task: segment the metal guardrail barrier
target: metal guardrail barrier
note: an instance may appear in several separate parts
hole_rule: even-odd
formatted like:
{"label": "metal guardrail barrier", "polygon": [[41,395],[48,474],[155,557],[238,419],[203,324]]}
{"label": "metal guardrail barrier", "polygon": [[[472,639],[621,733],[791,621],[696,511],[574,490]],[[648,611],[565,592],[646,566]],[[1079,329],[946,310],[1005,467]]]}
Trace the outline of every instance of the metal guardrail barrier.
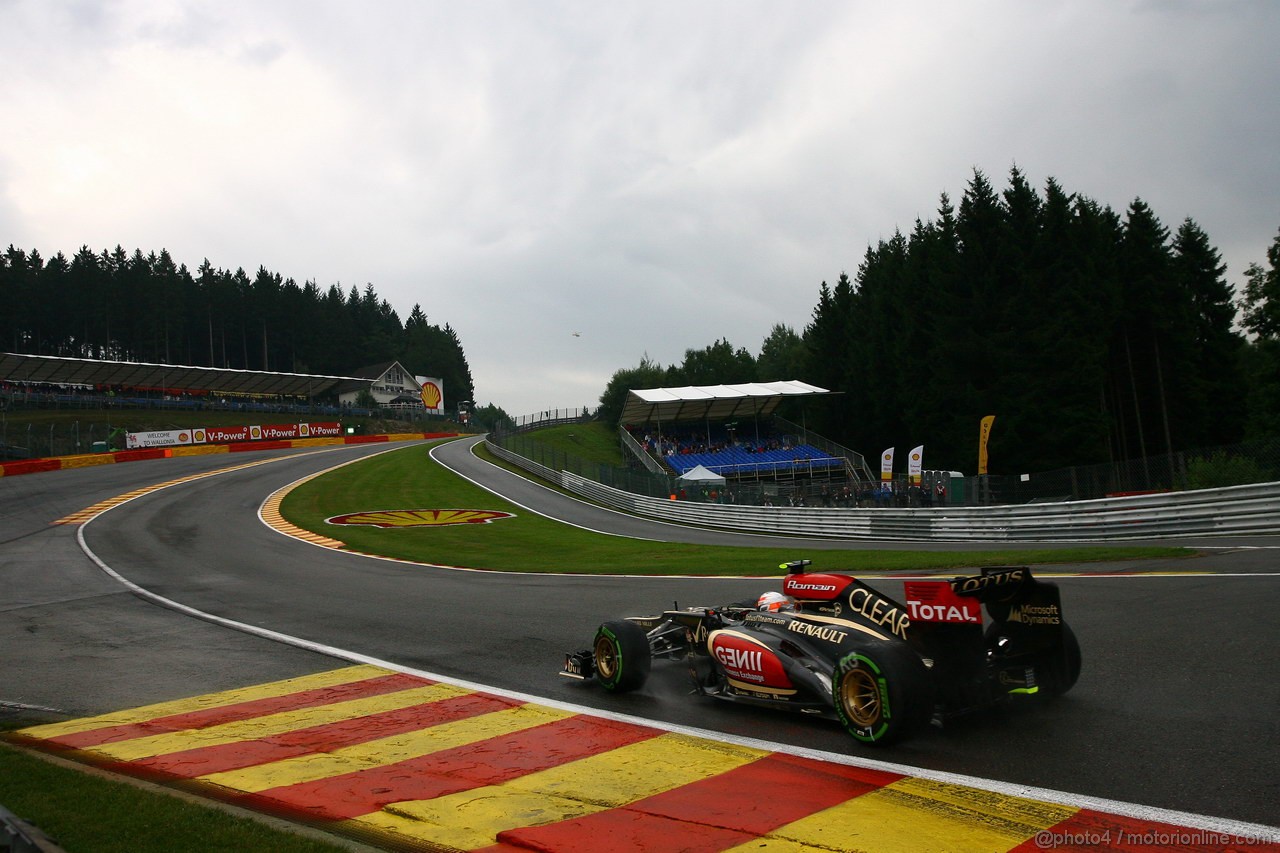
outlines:
{"label": "metal guardrail barrier", "polygon": [[1241,486],[1055,503],[974,507],[891,508],[753,507],[675,501],[634,494],[597,483],[575,473],[550,469],[488,442],[488,448],[494,455],[585,498],[630,513],[668,521],[742,531],[850,539],[860,538],[929,541],[995,540],[1056,542],[1280,533],[1280,481]]}
{"label": "metal guardrail barrier", "polygon": [[0,853],[66,853],[63,849],[39,829],[0,806]]}

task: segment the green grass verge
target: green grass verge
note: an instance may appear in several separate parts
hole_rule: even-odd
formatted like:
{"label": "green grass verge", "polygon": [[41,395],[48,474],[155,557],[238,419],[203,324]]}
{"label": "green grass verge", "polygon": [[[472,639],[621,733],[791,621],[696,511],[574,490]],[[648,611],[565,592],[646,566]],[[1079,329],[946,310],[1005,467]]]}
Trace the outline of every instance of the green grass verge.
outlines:
{"label": "green grass verge", "polygon": [[[815,569],[841,569],[864,573],[876,571],[945,571],[953,568],[1008,564],[1072,563],[1178,557],[1192,553],[1183,548],[1090,546],[1049,549],[971,551],[865,550],[825,550],[799,554],[795,549],[669,544],[592,533],[527,512],[454,475],[428,457],[430,445],[417,445],[390,451],[310,480],[290,493],[280,508],[287,519],[302,528],[341,540],[356,551],[418,562],[516,572],[661,575],[670,574],[731,575],[778,575],[780,563],[804,557],[813,560]],[[325,519],[342,514],[382,510],[438,510],[442,509],[493,510],[515,515],[492,523],[392,528],[330,525]]]}
{"label": "green grass verge", "polygon": [[44,833],[69,853],[166,853],[173,851],[272,851],[276,853],[336,853],[350,848],[273,827],[262,822],[223,810],[58,764],[17,749],[0,744],[0,805]]}
{"label": "green grass verge", "polygon": [[528,438],[556,451],[579,458],[587,462],[621,467],[625,467],[627,463],[620,447],[617,429],[596,420],[582,423],[563,424],[532,431],[526,434]]}

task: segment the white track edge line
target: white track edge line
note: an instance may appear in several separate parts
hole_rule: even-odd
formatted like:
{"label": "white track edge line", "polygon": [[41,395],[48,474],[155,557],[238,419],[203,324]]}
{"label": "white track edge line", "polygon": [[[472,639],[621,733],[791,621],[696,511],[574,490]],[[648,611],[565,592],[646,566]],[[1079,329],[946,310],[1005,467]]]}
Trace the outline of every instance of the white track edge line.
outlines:
{"label": "white track edge line", "polygon": [[[1006,796],[1029,798],[1076,808],[1086,808],[1136,819],[1168,823],[1184,827],[1230,835],[1238,839],[1280,842],[1280,827],[1275,827],[1060,791],[822,751],[661,722],[494,687],[410,667],[211,614],[151,592],[120,575],[90,549],[84,537],[84,528],[115,506],[111,506],[77,527],[76,537],[81,550],[105,573],[131,592],[155,604],[218,625],[341,660],[375,666],[480,692],[567,711],[744,747],[799,756],[826,762],[886,771],[942,783],[961,785]],[[1082,577],[1145,577],[1141,575],[1086,575]],[[214,476],[240,470],[236,467],[208,473]],[[1183,577],[1219,577],[1215,575],[1172,574]],[[713,576],[676,576],[703,580]],[[1222,575],[1228,576],[1255,577],[1259,574]],[[290,457],[286,456],[264,461],[279,461]],[[893,575],[894,580],[912,578]],[[359,556],[378,557],[348,551]],[[174,482],[164,488],[186,483]],[[459,569],[465,571],[486,571],[491,570]]]}
{"label": "white track edge line", "polygon": [[111,568],[89,548],[83,537],[88,522],[77,529],[77,540],[82,550],[101,570],[138,596],[164,607],[219,625],[295,647],[347,661],[375,666],[480,692],[593,717],[603,718],[694,737],[773,752],[796,755],[820,761],[885,771],[948,784],[961,785],[1006,796],[1028,798],[1070,807],[1091,809],[1135,819],[1160,822],[1227,835],[1242,839],[1280,842],[1280,828],[1030,786],[809,749],[695,728],[662,723],[484,685],[402,665],[207,613],[156,594],[128,580]]}

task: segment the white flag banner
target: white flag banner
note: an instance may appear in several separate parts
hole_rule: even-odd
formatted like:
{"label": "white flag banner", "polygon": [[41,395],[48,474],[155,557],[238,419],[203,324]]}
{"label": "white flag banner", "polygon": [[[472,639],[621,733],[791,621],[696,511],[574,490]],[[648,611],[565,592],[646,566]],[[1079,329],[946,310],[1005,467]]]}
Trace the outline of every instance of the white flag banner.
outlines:
{"label": "white flag banner", "polygon": [[919,484],[921,480],[922,468],[923,445],[920,445],[910,451],[908,466],[908,473],[911,483],[915,484]]}
{"label": "white flag banner", "polygon": [[892,479],[893,465],[895,449],[893,446],[883,451],[881,459],[881,477],[882,481],[887,481]]}

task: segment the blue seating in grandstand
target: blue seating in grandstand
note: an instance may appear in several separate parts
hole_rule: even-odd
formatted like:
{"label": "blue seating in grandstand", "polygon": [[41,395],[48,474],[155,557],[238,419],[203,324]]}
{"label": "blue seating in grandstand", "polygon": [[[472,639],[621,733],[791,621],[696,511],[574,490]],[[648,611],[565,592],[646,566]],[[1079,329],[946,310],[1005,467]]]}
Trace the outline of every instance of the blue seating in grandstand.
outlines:
{"label": "blue seating in grandstand", "polygon": [[665,457],[666,461],[679,476],[700,465],[723,476],[730,477],[744,474],[761,473],[807,465],[817,469],[842,468],[844,459],[829,456],[812,445],[798,445],[793,447],[749,452],[740,447],[731,447],[721,451],[705,453],[680,453]]}

